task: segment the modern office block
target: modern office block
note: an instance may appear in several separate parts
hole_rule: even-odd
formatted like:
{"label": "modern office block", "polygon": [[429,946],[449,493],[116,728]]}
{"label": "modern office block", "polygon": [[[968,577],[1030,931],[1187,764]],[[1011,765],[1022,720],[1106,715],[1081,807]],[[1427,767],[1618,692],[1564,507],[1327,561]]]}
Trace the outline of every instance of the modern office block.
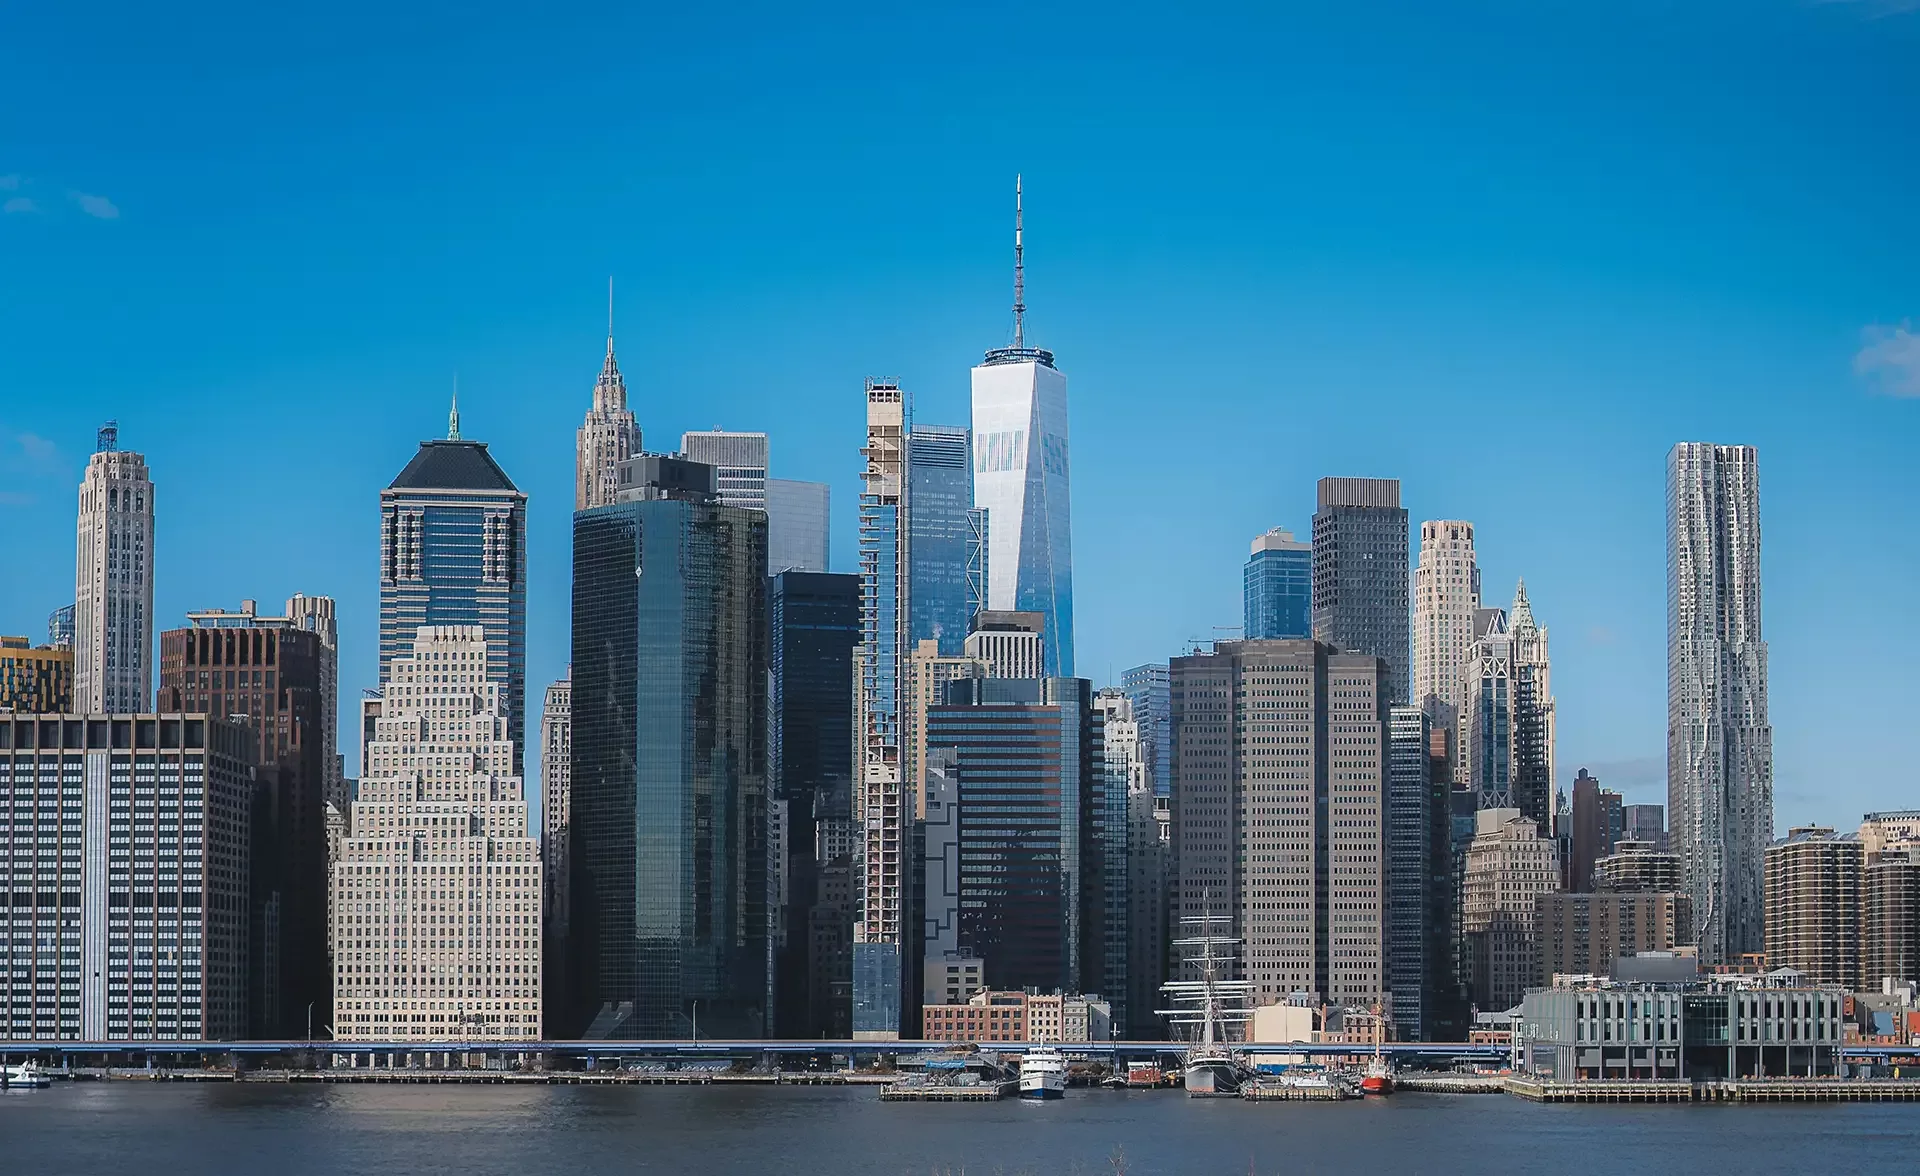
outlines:
{"label": "modern office block", "polygon": [[1109,687],[1095,692],[1092,698],[1093,720],[1101,726],[1103,758],[1099,824],[1102,832],[1102,974],[1114,1024],[1121,1027],[1123,1038],[1133,1033],[1132,1026],[1146,1026],[1157,1003],[1158,991],[1135,986],[1132,970],[1135,961],[1150,969],[1150,958],[1136,958],[1133,920],[1153,918],[1151,911],[1135,909],[1130,856],[1136,842],[1133,823],[1138,814],[1136,797],[1151,797],[1147,752],[1124,691]]}
{"label": "modern office block", "polygon": [[0,636],[0,710],[28,713],[65,713],[73,710],[74,651],[71,646],[32,646],[28,637]]}
{"label": "modern office block", "polygon": [[155,535],[155,488],[142,455],[117,449],[117,426],[112,421],[98,430],[96,452],[90,457],[78,497],[77,552],[74,615],[74,708],[89,713],[133,713],[149,711],[153,696]]}
{"label": "modern office block", "polygon": [[250,1034],[265,1039],[291,1039],[304,1033],[309,1005],[325,1025],[331,1009],[326,912],[328,869],[325,821],[327,775],[323,726],[322,650],[318,634],[292,627],[284,618],[258,618],[249,600],[238,614],[217,610],[189,613],[190,627],[160,634],[160,706],[169,713],[204,712],[250,730],[256,742],[250,760],[256,765],[249,934]]}
{"label": "modern office block", "polygon": [[906,670],[910,648],[910,563],[906,457],[907,418],[904,394],[895,382],[869,379],[866,385],[866,436],[860,518],[862,637],[859,653],[858,777],[855,783],[855,811],[860,844],[855,854],[857,908],[853,939],[853,1033],[860,1040],[896,1039],[905,1029],[906,960],[919,958],[910,940],[911,826],[913,798],[906,794],[902,745]]}
{"label": "modern office block", "polygon": [[1243,632],[1246,639],[1306,638],[1311,636],[1311,596],[1312,544],[1295,540],[1291,531],[1275,527],[1253,540],[1243,576]]}
{"label": "modern office block", "polygon": [[540,780],[542,891],[543,1019],[556,1025],[564,1023],[572,988],[567,962],[570,911],[569,886],[571,869],[572,685],[570,673],[546,687],[540,725]]}
{"label": "modern office block", "polygon": [[1418,707],[1394,706],[1389,713],[1387,778],[1385,804],[1387,982],[1393,998],[1389,1011],[1398,1040],[1425,1041],[1436,996],[1434,982],[1444,971],[1436,971],[1432,957],[1437,945],[1429,921],[1437,914],[1430,891],[1434,830],[1432,809],[1435,799],[1430,751],[1432,719]]}
{"label": "modern office block", "polygon": [[1389,999],[1386,950],[1388,737],[1387,668],[1378,657],[1343,653],[1317,641],[1216,642],[1214,653],[1173,658],[1170,669],[1173,736],[1173,838],[1180,917],[1231,916],[1234,935],[1243,941],[1241,970],[1258,1004],[1306,992],[1329,1004],[1386,1006]]}
{"label": "modern office block", "polygon": [[590,407],[576,436],[576,511],[612,504],[617,494],[617,473],[621,463],[642,452],[642,433],[628,405],[626,384],[615,359],[610,284],[609,293],[609,318],[606,351]]}
{"label": "modern office block", "polygon": [[514,772],[503,689],[491,668],[490,637],[480,625],[422,626],[409,653],[392,659],[382,710],[333,878],[334,1037],[340,1040],[538,1040],[542,1038],[542,872],[538,843],[528,832],[528,808],[521,779]]}
{"label": "modern office block", "polygon": [[488,641],[488,669],[501,690],[515,756],[514,775],[522,773],[525,707],[526,576],[526,495],[517,489],[482,443],[460,439],[457,410],[450,415],[448,439],[423,441],[414,457],[381,495],[380,622],[380,683],[386,685],[392,660],[407,654],[421,626],[480,624]]}
{"label": "modern office block", "polygon": [[1045,650],[1044,618],[1040,613],[983,611],[973,618],[973,626],[963,644],[964,655],[981,663],[985,668],[985,676],[1000,678],[1038,678],[1044,676]]}
{"label": "modern office block", "polygon": [[1772,843],[1764,853],[1765,947],[1769,966],[1795,968],[1820,984],[1856,988],[1861,984],[1863,845],[1855,834],[1836,835],[1831,828],[1810,826],[1793,828],[1787,836]]}
{"label": "modern office block", "polygon": [[314,633],[320,644],[319,668],[321,711],[321,752],[324,776],[323,796],[343,811],[352,798],[345,785],[344,760],[339,748],[338,737],[340,722],[339,699],[337,603],[330,597],[296,594],[287,601],[283,619],[289,627]]}
{"label": "modern office block", "polygon": [[1093,711],[1091,685],[1083,679],[966,679],[951,682],[946,701],[929,712],[928,755],[949,748],[958,786],[959,954],[982,959],[989,986],[1071,991],[1105,991],[1106,929],[1104,906],[1108,810],[1103,726]]}
{"label": "modern office block", "polygon": [[48,645],[55,648],[73,649],[75,638],[75,606],[71,604],[56,609],[48,617]]}
{"label": "modern office block", "polygon": [[1379,657],[1388,662],[1387,701],[1392,704],[1409,702],[1410,640],[1407,512],[1400,505],[1400,483],[1394,479],[1331,477],[1318,482],[1318,506],[1313,522],[1313,638],[1347,652]]}
{"label": "modern office block", "polygon": [[1414,618],[1412,634],[1412,702],[1444,726],[1456,722],[1464,703],[1461,690],[1463,662],[1474,638],[1473,617],[1481,606],[1481,585],[1474,544],[1474,524],[1460,520],[1431,520],[1422,523],[1414,590]]}
{"label": "modern office block", "polygon": [[1172,779],[1171,752],[1171,712],[1169,666],[1164,663],[1151,663],[1128,668],[1122,675],[1122,688],[1128,695],[1136,720],[1141,726],[1142,736],[1151,744],[1150,767],[1156,796],[1169,797]]}
{"label": "modern office block", "polygon": [[971,373],[974,506],[988,512],[986,609],[1039,612],[1045,617],[1045,668],[1049,677],[1074,675],[1074,634],[1067,379],[1055,366],[1053,352],[1027,345],[1024,332],[1022,232],[1017,183],[1016,203],[1014,337],[1012,346],[990,350]]}
{"label": "modern office block", "polygon": [[1474,1003],[1482,1012],[1512,1009],[1536,981],[1535,911],[1538,897],[1560,890],[1560,872],[1553,840],[1540,835],[1537,824],[1516,808],[1481,809],[1476,815],[1476,833],[1467,851],[1462,906],[1462,925],[1470,962]]}
{"label": "modern office block", "polygon": [[971,446],[968,429],[961,427],[912,424],[907,439],[906,459],[910,573],[908,586],[910,642],[934,640],[942,657],[959,656],[977,606],[969,589],[968,572],[973,487]]}
{"label": "modern office block", "polygon": [[716,430],[683,433],[680,454],[689,460],[714,467],[716,500],[725,505],[767,510],[767,483],[770,464],[770,447],[767,433]]}
{"label": "modern office block", "polygon": [[[1557,711],[1552,692],[1548,629],[1536,623],[1523,580],[1518,583],[1509,616],[1513,701],[1512,795],[1514,804],[1539,823],[1543,832],[1561,839],[1563,834],[1564,800],[1556,788]],[[1618,829],[1619,807],[1616,802],[1610,811],[1610,830]]]}
{"label": "modern office block", "polygon": [[1761,949],[1764,938],[1763,857],[1773,833],[1771,728],[1768,721],[1767,648],[1762,632],[1758,455],[1752,447],[1681,442],[1669,453],[1667,479],[1668,599],[1668,800],[1670,844],[1681,857],[1700,926],[1702,963],[1725,963]]}
{"label": "modern office block", "polygon": [[765,514],[716,502],[711,466],[649,454],[622,466],[620,502],[577,513],[574,521],[570,969],[579,999],[563,1034],[627,1039],[689,1035],[697,1001],[702,1032],[735,1037],[763,1037],[770,1021],[769,812],[767,790],[768,663]]}
{"label": "modern office block", "polygon": [[0,861],[16,895],[33,896],[0,909],[0,1033],[15,1041],[233,1040],[248,1035],[248,928],[254,733],[204,714],[0,715]]}
{"label": "modern office block", "polygon": [[833,864],[833,857],[820,858],[822,820],[843,824],[850,816],[852,774],[855,762],[854,715],[855,662],[860,640],[860,577],[789,570],[773,575],[769,582],[769,792],[785,816],[784,855],[771,867],[782,872],[784,903],[775,916],[775,1031],[784,1038],[818,1038],[845,1022],[845,1017],[830,1018],[810,1000],[810,979],[818,970],[845,971],[851,962],[815,960],[811,921],[822,900],[822,872]]}
{"label": "modern office block", "polygon": [[769,531],[769,573],[773,576],[787,570],[825,574],[830,570],[831,494],[828,484],[784,479],[768,478],[766,482],[766,507]]}
{"label": "modern office block", "polygon": [[1666,852],[1669,847],[1664,804],[1629,804],[1622,807],[1623,836],[1628,840],[1650,843],[1656,851]]}

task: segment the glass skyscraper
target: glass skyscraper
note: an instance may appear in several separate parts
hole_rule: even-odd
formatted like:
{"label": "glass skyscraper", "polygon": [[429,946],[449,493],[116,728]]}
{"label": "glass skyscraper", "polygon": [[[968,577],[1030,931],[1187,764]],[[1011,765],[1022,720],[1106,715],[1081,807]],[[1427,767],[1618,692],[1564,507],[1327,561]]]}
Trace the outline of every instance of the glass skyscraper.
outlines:
{"label": "glass skyscraper", "polygon": [[969,431],[962,427],[912,425],[909,432],[907,457],[910,579],[908,590],[911,647],[923,640],[936,640],[941,657],[960,655],[974,609],[969,599],[967,568],[971,530],[968,517],[972,496]]}
{"label": "glass skyscraper", "polygon": [[488,680],[501,686],[514,758],[513,775],[522,775],[525,704],[526,579],[526,495],[517,489],[482,443],[460,440],[456,413],[450,424],[449,439],[424,441],[415,456],[381,495],[379,681],[384,688],[392,660],[410,652],[419,628],[426,625],[480,625],[486,633]]}
{"label": "glass skyscraper", "polygon": [[1149,762],[1155,796],[1169,797],[1172,781],[1171,758],[1171,707],[1169,669],[1167,663],[1151,663],[1130,668],[1123,672],[1122,688],[1129,698],[1134,718],[1140,727],[1140,738],[1150,746]]}
{"label": "glass skyscraper", "polygon": [[710,466],[650,455],[622,464],[620,502],[576,513],[574,527],[571,950],[577,985],[571,1024],[555,1028],[596,1037],[683,1037],[690,1033],[696,1003],[703,1033],[756,1038],[770,1029],[767,747],[768,632],[765,514],[715,502]]}
{"label": "glass skyscraper", "polygon": [[786,571],[770,579],[769,612],[771,714],[769,767],[777,827],[782,830],[782,877],[776,890],[785,898],[776,925],[776,1034],[791,1038],[819,1038],[835,1028],[811,997],[812,976],[834,962],[813,958],[822,946],[811,941],[809,920],[819,901],[822,840],[817,835],[820,821],[845,824],[850,816],[854,741],[853,691],[855,654],[860,638],[860,582],[858,576]]}
{"label": "glass skyscraper", "polygon": [[959,897],[958,938],[961,955],[982,958],[984,983],[993,988],[1105,992],[1105,850],[1108,819],[1102,720],[1093,713],[1091,685],[1084,679],[968,679],[949,683],[946,702],[929,709],[929,750],[950,748],[958,787]]}
{"label": "glass skyscraper", "polygon": [[1401,505],[1398,479],[1331,477],[1319,479],[1312,535],[1312,637],[1344,651],[1380,657],[1388,663],[1387,700],[1394,704],[1409,702],[1411,635],[1409,608],[1409,542],[1407,513]]}
{"label": "glass skyscraper", "polygon": [[1249,639],[1305,638],[1311,636],[1311,594],[1312,544],[1296,541],[1291,531],[1275,527],[1253,540],[1244,573],[1244,636]]}

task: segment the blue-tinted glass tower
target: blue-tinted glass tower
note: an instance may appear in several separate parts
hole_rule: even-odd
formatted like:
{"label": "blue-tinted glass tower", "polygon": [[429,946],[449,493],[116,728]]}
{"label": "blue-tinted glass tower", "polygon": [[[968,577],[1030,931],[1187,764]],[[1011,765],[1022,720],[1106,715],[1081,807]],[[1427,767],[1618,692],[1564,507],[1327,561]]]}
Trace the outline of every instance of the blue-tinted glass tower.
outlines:
{"label": "blue-tinted glass tower", "polygon": [[1290,531],[1275,527],[1254,540],[1244,573],[1244,630],[1246,639],[1310,638],[1311,634],[1312,544],[1296,541]]}
{"label": "blue-tinted glass tower", "polygon": [[969,431],[962,427],[911,425],[907,457],[910,583],[908,589],[910,623],[909,650],[923,640],[937,640],[941,656],[959,656],[975,609],[969,598],[968,569],[972,491]]}
{"label": "blue-tinted glass tower", "polygon": [[1171,707],[1169,667],[1166,663],[1151,663],[1130,668],[1123,673],[1122,688],[1128,697],[1142,740],[1149,745],[1152,777],[1156,796],[1168,797],[1171,789]]}
{"label": "blue-tinted glass tower", "polygon": [[571,1030],[590,1037],[663,1038],[689,1035],[696,1001],[701,1031],[717,1036],[762,1037],[770,1027],[767,747],[768,620],[765,512],[714,502],[711,466],[650,455],[621,464],[621,501],[576,513],[574,527],[571,880],[572,974],[580,979]]}
{"label": "blue-tinted glass tower", "polygon": [[517,489],[482,443],[461,440],[456,412],[450,420],[449,439],[422,442],[415,456],[381,495],[379,682],[386,685],[392,660],[410,652],[416,632],[423,625],[480,625],[486,633],[489,679],[502,687],[517,776],[523,773],[525,697],[526,576],[525,552],[527,495]]}

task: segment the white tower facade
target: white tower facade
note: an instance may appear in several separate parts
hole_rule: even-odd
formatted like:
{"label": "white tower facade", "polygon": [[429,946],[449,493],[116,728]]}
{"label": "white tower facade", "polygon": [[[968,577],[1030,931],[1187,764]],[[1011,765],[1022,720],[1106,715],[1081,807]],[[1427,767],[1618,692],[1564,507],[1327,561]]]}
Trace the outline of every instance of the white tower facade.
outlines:
{"label": "white tower facade", "polygon": [[1757,453],[1753,447],[1681,442],[1669,453],[1667,478],[1669,727],[1667,756],[1671,850],[1680,856],[1693,907],[1702,963],[1733,962],[1742,954],[1764,950],[1764,850],[1773,837],[1771,729],[1768,717],[1767,647],[1762,634],[1760,541]]}
{"label": "white tower facade", "polygon": [[974,453],[974,506],[987,512],[987,610],[1029,611],[1043,614],[1046,675],[1074,675],[1070,481],[1067,379],[1055,366],[1052,351],[1026,346],[1021,196],[1016,180],[1015,334],[1013,346],[989,351],[971,374],[971,419]]}
{"label": "white tower facade", "polygon": [[338,1040],[539,1040],[541,1033],[541,864],[536,840],[528,835],[528,810],[521,778],[513,774],[514,753],[500,684],[488,676],[486,634],[481,626],[421,626],[410,653],[394,659],[332,882],[336,1033]]}
{"label": "white tower facade", "polygon": [[[1462,667],[1474,638],[1473,615],[1480,606],[1481,596],[1472,522],[1458,520],[1433,520],[1422,523],[1414,592],[1413,671],[1412,703],[1443,724],[1456,721],[1462,706]],[[1436,709],[1430,700],[1437,700],[1445,710]]]}
{"label": "white tower facade", "polygon": [[80,713],[128,714],[151,711],[153,688],[153,614],[155,489],[142,455],[117,449],[117,427],[111,423],[101,428],[79,492],[74,619],[74,710]]}
{"label": "white tower facade", "polygon": [[576,511],[607,505],[616,501],[617,471],[620,462],[642,452],[642,436],[633,413],[628,409],[626,385],[616,363],[612,325],[612,289],[609,281],[609,316],[606,355],[594,390],[593,403],[576,435]]}

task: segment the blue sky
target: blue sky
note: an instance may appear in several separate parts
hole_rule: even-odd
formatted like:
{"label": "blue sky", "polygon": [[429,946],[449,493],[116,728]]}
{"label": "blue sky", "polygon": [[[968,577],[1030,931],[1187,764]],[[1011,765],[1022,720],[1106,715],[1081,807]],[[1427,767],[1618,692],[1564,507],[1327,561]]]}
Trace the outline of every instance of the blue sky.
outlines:
{"label": "blue sky", "polygon": [[1779,822],[1853,823],[1862,810],[1920,803],[1908,741],[1914,609],[1920,347],[1904,324],[1920,315],[1920,3],[1909,1],[1555,4],[1471,2],[1219,7],[972,4],[963,7],[623,6],[40,6],[8,13],[0,59],[0,524],[0,632],[42,633],[46,612],[71,598],[73,496],[96,423],[114,416],[159,482],[158,613],[171,624],[190,608],[324,592],[341,601],[346,692],[375,678],[377,492],[444,420],[456,371],[464,423],[531,495],[530,686],[536,692],[566,664],[572,440],[599,367],[605,275],[617,278],[619,354],[650,448],[711,425],[770,431],[777,475],[833,482],[838,569],[852,570],[862,378],[899,376],[923,421],[965,423],[967,367],[1008,338],[1010,185],[1026,174],[1030,329],[1071,378],[1079,668],[1099,681],[1240,619],[1240,567],[1251,536],[1274,524],[1307,531],[1319,475],[1400,476],[1411,515],[1476,521],[1488,598],[1504,604],[1521,574],[1553,641],[1563,776],[1585,764],[1637,801],[1665,799],[1663,454],[1678,439],[1760,446]]}

